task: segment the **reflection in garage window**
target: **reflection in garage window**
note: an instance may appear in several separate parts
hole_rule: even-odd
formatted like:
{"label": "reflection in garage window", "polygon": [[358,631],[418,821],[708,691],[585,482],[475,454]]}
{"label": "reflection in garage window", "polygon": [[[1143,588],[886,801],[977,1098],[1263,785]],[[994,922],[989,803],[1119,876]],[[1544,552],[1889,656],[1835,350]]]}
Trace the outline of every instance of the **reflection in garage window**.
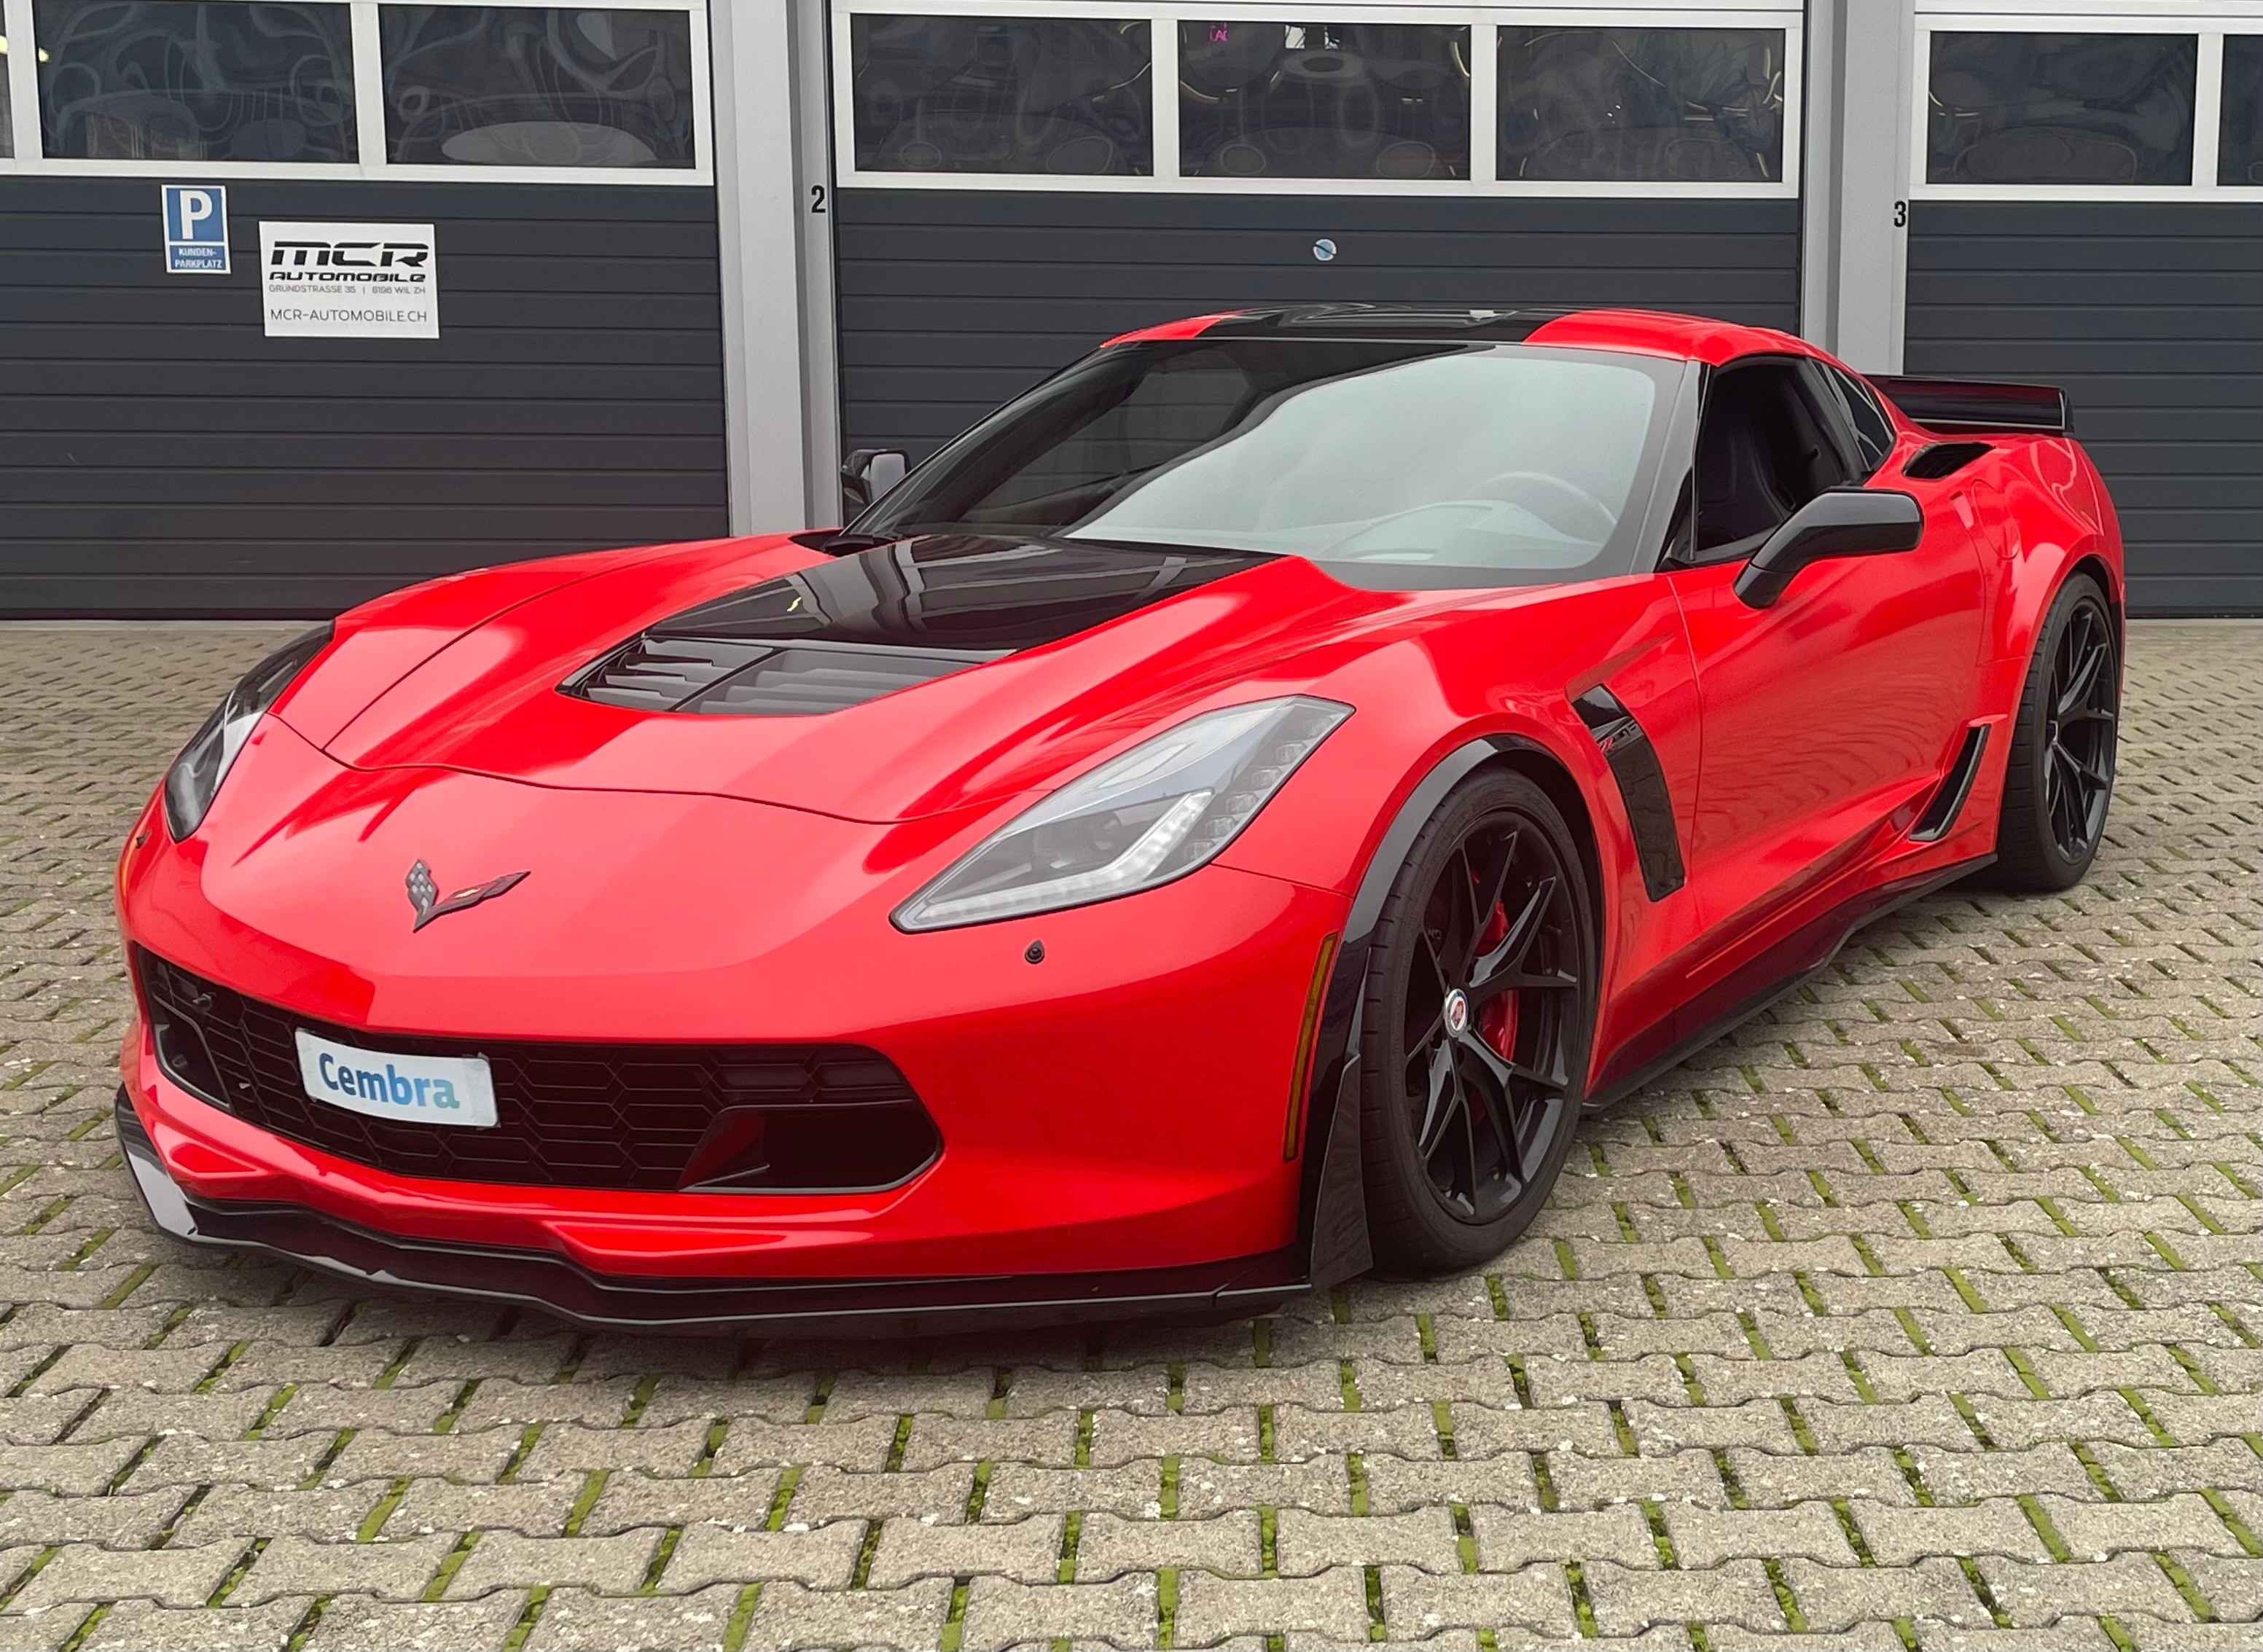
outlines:
{"label": "reflection in garage window", "polygon": [[34,20],[40,49],[38,74],[44,151],[48,156],[163,162],[235,161],[350,162],[357,159],[349,9],[345,4],[186,3],[183,0],[128,0],[90,5],[80,0],[37,0]]}
{"label": "reflection in garage window", "polygon": [[2055,184],[2182,185],[2191,182],[2197,42],[2191,35],[1941,32],[1933,35],[1929,82],[1928,183],[1989,184]]}
{"label": "reflection in garage window", "polygon": [[1179,24],[1181,170],[1183,176],[1418,179],[1468,177],[1470,160],[1470,30],[1461,25],[1361,23],[1288,24],[1241,19]]}
{"label": "reflection in garage window", "polygon": [[2263,35],[2233,36],[2224,39],[2222,95],[2223,110],[2217,182],[2225,185],[2263,185]]}
{"label": "reflection in garage window", "polygon": [[1503,179],[1671,182],[1775,182],[1782,178],[1786,36],[1782,30],[1506,25],[1499,31],[1499,174]]}
{"label": "reflection in garage window", "polygon": [[1146,176],[1153,173],[1151,30],[1146,20],[858,15],[850,19],[856,165],[867,171]]}
{"label": "reflection in garage window", "polygon": [[696,164],[690,18],[683,11],[570,7],[389,5],[380,8],[380,34],[388,158],[397,163],[604,168],[688,168]]}

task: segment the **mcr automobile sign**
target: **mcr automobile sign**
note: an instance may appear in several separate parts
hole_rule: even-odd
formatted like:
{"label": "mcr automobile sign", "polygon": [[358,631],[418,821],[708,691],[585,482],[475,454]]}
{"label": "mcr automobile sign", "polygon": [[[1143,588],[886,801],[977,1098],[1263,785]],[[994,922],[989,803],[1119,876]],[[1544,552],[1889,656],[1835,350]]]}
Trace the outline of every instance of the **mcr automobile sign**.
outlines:
{"label": "mcr automobile sign", "polygon": [[437,299],[437,242],[430,224],[263,221],[260,226],[263,302],[266,335],[369,338],[437,338],[439,334]]}

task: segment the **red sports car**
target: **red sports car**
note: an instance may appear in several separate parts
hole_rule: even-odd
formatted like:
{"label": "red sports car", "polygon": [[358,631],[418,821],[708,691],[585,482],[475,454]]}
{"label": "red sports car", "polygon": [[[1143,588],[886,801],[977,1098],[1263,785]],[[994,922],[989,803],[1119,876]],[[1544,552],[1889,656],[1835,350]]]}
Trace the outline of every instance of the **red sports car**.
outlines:
{"label": "red sports car", "polygon": [[2014,889],[2067,887],[2099,848],[2114,776],[2124,574],[2115,513],[2054,389],[1862,377],[1784,334],[1659,314],[1324,307],[1210,316],[1118,338],[996,413],[905,477],[898,455],[856,455],[851,485],[874,497],[850,529],[595,553],[445,579],[366,604],[255,667],[178,756],[125,849],[117,894],[138,1002],[116,1116],[133,1176],[163,1230],[375,1281],[533,1304],[594,1325],[828,1330],[1256,1310],[1368,1268],[1465,1269],[1507,1244],[1545,1201],[1579,1122],[1769,1002],[1883,908],[1985,868]]}

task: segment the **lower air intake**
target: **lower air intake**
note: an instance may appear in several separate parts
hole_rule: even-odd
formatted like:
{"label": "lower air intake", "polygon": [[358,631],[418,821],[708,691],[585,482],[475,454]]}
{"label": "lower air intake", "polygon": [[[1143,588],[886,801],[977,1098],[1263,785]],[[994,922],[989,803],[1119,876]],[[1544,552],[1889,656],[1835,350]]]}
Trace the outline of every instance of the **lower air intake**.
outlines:
{"label": "lower air intake", "polygon": [[[162,1067],[176,1085],[262,1129],[343,1158],[400,1175],[519,1185],[617,1190],[783,1193],[860,1192],[900,1185],[934,1160],[942,1144],[931,1118],[900,1071],[877,1050],[848,1044],[662,1045],[433,1038],[362,1031],[319,1022],[230,991],[136,948],[133,963]],[[299,1028],[333,1042],[387,1053],[485,1057],[492,1071],[499,1121],[491,1129],[372,1117],[314,1100],[301,1086],[293,1034]]]}

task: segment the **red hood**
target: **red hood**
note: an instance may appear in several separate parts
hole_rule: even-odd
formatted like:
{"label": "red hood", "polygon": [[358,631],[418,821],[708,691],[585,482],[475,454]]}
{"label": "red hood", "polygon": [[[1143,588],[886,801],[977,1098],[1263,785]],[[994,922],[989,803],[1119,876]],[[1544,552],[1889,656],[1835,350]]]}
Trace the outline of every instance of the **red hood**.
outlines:
{"label": "red hood", "polygon": [[[1017,647],[927,682],[821,715],[703,715],[633,710],[560,691],[560,685],[649,627],[791,574],[837,561],[783,537],[703,544],[620,563],[532,595],[457,637],[376,694],[358,714],[327,728],[310,726],[294,708],[323,700],[320,663],[277,713],[337,760],[359,768],[439,767],[550,786],[628,791],[714,794],[876,823],[923,818],[1048,786],[1094,754],[1228,691],[1237,700],[1293,691],[1375,645],[1378,632],[1441,604],[1440,598],[1350,589],[1301,558],[1250,559],[1200,584],[1034,646]],[[980,632],[981,613],[968,609],[941,622],[947,639]]]}

